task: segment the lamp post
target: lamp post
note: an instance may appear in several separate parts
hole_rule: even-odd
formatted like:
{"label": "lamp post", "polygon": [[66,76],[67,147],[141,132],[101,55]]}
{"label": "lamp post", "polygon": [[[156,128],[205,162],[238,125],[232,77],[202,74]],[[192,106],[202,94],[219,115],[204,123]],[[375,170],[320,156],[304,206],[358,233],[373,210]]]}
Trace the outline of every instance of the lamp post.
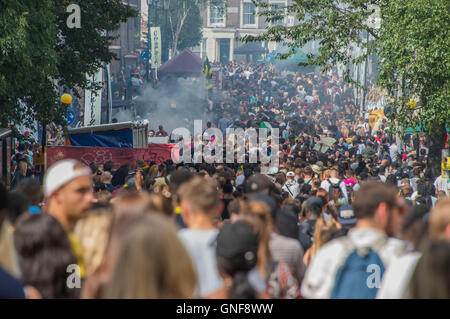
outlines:
{"label": "lamp post", "polygon": [[[170,5],[170,0],[164,0],[163,6],[165,15],[165,28],[167,33],[168,20],[168,17],[170,8],[169,3]],[[167,54],[169,51],[168,44],[166,46],[167,50]],[[166,57],[169,58],[168,53]]]}
{"label": "lamp post", "polygon": [[[367,83],[367,75],[369,58],[368,49],[366,51],[366,58],[364,66],[364,86],[362,100],[362,109],[364,113],[366,110],[366,101]],[[366,43],[368,46],[369,40],[369,34],[366,30]]]}
{"label": "lamp post", "polygon": [[146,0],[148,8],[147,13],[148,17],[147,18],[147,29],[148,27],[147,34],[147,52],[146,71],[146,81],[148,84],[149,80],[149,64],[150,60],[149,55],[150,57],[151,43],[150,23],[150,18],[151,8],[152,4],[153,6],[154,0]]}

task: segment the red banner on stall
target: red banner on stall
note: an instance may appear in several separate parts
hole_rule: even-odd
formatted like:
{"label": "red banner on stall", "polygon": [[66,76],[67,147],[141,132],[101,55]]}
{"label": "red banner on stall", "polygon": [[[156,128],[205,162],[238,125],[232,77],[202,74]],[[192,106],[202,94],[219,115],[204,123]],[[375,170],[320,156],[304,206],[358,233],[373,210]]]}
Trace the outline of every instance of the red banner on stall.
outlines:
{"label": "red banner on stall", "polygon": [[[149,144],[148,149],[122,148],[90,147],[57,146],[55,147],[49,146],[47,149],[47,154],[46,159],[48,168],[57,161],[66,158],[79,160],[87,165],[93,163],[101,165],[108,161],[113,161],[116,168],[128,163],[134,168],[136,160],[143,160],[147,165],[151,162],[155,162],[159,164],[167,160],[172,159],[172,150],[174,147],[178,148],[177,144]],[[179,158],[178,156],[179,152],[175,152],[175,159],[177,162]]]}

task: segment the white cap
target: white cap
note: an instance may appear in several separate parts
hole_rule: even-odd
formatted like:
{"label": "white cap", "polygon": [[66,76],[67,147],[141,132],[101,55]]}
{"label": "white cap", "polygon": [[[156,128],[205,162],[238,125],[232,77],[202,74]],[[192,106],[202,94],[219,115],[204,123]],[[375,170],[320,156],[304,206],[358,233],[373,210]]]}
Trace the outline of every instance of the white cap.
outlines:
{"label": "white cap", "polygon": [[287,173],[286,176],[289,177],[295,177],[295,173],[291,171]]}
{"label": "white cap", "polygon": [[53,164],[48,170],[45,175],[44,180],[44,194],[46,198],[50,197],[54,192],[60,188],[74,179],[81,176],[92,176],[91,168],[87,167],[80,162],[76,160],[70,159],[64,159]]}
{"label": "white cap", "polygon": [[317,165],[315,164],[311,166],[313,171],[318,174],[320,174],[321,170],[321,168]]}

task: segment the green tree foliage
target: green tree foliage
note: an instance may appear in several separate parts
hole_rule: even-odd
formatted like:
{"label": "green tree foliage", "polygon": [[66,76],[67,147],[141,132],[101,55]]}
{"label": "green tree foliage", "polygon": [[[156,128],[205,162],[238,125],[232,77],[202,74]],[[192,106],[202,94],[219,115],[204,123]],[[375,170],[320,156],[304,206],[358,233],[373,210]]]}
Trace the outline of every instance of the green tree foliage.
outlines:
{"label": "green tree foliage", "polygon": [[[325,70],[338,63],[347,64],[358,64],[365,60],[368,54],[377,54],[380,75],[377,84],[382,88],[387,90],[391,99],[395,117],[391,124],[398,130],[406,129],[408,126],[425,125],[425,130],[432,142],[430,153],[434,175],[438,175],[440,151],[445,146],[446,126],[450,126],[450,91],[449,87],[450,69],[449,37],[450,29],[450,3],[446,0],[380,0],[376,1],[366,0],[344,0],[340,1],[320,0],[294,0],[281,11],[273,10],[267,0],[253,0],[259,8],[259,14],[266,17],[267,21],[276,21],[286,14],[294,16],[301,22],[291,27],[279,26],[269,27],[266,33],[259,36],[246,36],[244,41],[257,41],[266,40],[284,43],[293,49],[304,46],[310,41],[319,41],[320,47],[316,56],[309,55],[308,64],[321,66]],[[412,98],[417,101],[417,106],[413,111],[405,102]],[[346,80],[353,82],[349,71],[346,72]],[[378,26],[372,19],[378,14],[379,20]],[[369,41],[362,35],[369,33]],[[356,46],[363,50],[353,50]]]}
{"label": "green tree foliage", "polygon": [[[322,66],[325,71],[337,63],[360,63],[365,60],[367,54],[371,54],[375,50],[374,41],[367,42],[366,38],[361,36],[363,31],[368,32],[374,40],[379,38],[376,28],[367,23],[368,19],[375,13],[374,5],[381,1],[353,0],[336,1],[324,0],[292,0],[290,4],[284,7],[274,7],[266,0],[252,0],[258,8],[257,14],[266,18],[269,23],[278,21],[288,15],[295,16],[300,23],[293,26],[277,25],[269,27],[266,32],[258,36],[244,36],[243,41],[268,41],[281,42],[292,50],[288,53],[280,57],[285,58],[294,53],[296,48],[301,48],[309,42],[317,40],[321,43],[317,55],[308,54],[308,62],[299,64]],[[358,56],[349,48],[358,46],[364,48]],[[348,71],[346,80],[351,80]]]}
{"label": "green tree foliage", "polygon": [[[431,0],[426,2],[415,0],[411,0],[399,6],[399,2],[394,1],[386,6],[383,11],[386,15],[380,34],[382,38],[378,45],[378,54],[382,62],[379,78],[379,84],[388,89],[393,96],[396,91],[401,91],[400,97],[395,103],[398,119],[405,124],[412,125],[418,124],[425,119],[430,122],[437,122],[437,124],[443,124],[450,119],[450,110],[449,106],[450,92],[449,84],[450,72],[450,39],[448,35],[450,31],[450,7],[449,2],[442,0]],[[404,103],[411,98],[415,98],[419,102],[414,112]]]}
{"label": "green tree foliage", "polygon": [[200,14],[200,10],[198,6],[192,7],[192,9],[186,19],[185,25],[183,27],[181,31],[177,46],[177,50],[181,51],[185,48],[197,46],[200,42],[202,38],[202,20]]}
{"label": "green tree foliage", "polygon": [[[445,0],[431,0],[427,1],[415,0],[407,1],[389,1],[383,8],[383,25],[380,31],[377,52],[381,62],[381,67],[378,82],[380,86],[387,89],[392,97],[396,96],[396,92],[400,92],[392,105],[396,113],[395,123],[403,127],[422,125],[433,143],[430,153],[434,166],[435,175],[438,175],[440,155],[440,149],[444,148],[446,133],[446,125],[450,125],[450,37],[450,3]],[[411,109],[406,102],[412,98],[417,101],[416,109]]]}
{"label": "green tree foliage", "polygon": [[225,9],[226,5],[226,0],[167,0],[169,9],[168,12],[159,9],[158,17],[159,25],[161,26],[163,39],[163,51],[165,51],[165,47],[167,42],[167,52],[169,48],[173,56],[185,48],[195,46],[199,44],[202,38],[202,18],[200,14],[200,10],[206,10],[209,5],[218,5]]}
{"label": "green tree foliage", "polygon": [[81,9],[81,28],[70,29],[66,24],[70,13],[65,12],[70,2],[58,0],[23,0],[19,1],[5,0],[0,2],[0,120],[3,124],[8,123],[32,125],[34,120],[47,124],[51,121],[64,126],[67,107],[60,103],[56,88],[58,83],[71,89],[87,87],[86,73],[92,73],[104,63],[110,62],[114,56],[108,48],[114,38],[105,32],[119,28],[121,22],[125,22],[128,18],[137,16],[137,12],[125,5],[119,0],[86,0],[77,2]]}
{"label": "green tree foliage", "polygon": [[202,38],[202,20],[200,14],[200,8],[198,4],[192,1],[180,0],[166,0],[167,2],[168,11],[164,10],[162,5],[156,10],[154,9],[150,16],[152,26],[161,26],[162,46],[162,51],[163,61],[168,61],[169,50],[175,53],[189,47],[193,47],[199,44]]}

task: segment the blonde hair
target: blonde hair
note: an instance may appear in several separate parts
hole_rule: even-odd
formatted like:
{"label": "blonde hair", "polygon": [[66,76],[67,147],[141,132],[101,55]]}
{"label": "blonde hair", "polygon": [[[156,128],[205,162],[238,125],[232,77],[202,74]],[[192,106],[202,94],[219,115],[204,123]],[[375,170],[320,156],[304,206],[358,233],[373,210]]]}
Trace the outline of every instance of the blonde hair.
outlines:
{"label": "blonde hair", "polygon": [[167,193],[169,189],[168,185],[166,184],[157,184],[153,187],[153,191],[156,193]]}
{"label": "blonde hair", "polygon": [[161,193],[155,193],[150,195],[149,200],[150,198],[150,203],[149,207],[152,211],[163,214],[164,215],[168,217],[172,216],[174,212],[174,207],[173,209],[172,201]]}
{"label": "blonde hair", "polygon": [[331,170],[325,170],[323,173],[323,175],[322,180],[326,180],[330,178],[331,174]]}
{"label": "blonde hair", "polygon": [[182,184],[178,191],[178,194],[180,197],[181,202],[186,202],[190,208],[193,213],[202,213],[211,215],[216,213],[216,209],[218,208],[220,201],[216,183],[212,181],[209,181],[199,177],[195,177],[187,183]]}
{"label": "blonde hair", "polygon": [[412,187],[409,185],[407,185],[401,189],[399,193],[400,196],[405,197],[410,197],[412,195],[413,191]]}
{"label": "blonde hair", "polygon": [[432,210],[430,214],[429,223],[429,227],[430,237],[435,240],[446,239],[446,230],[450,223],[450,197],[446,197],[439,200],[436,205]]}
{"label": "blonde hair", "polygon": [[139,193],[133,192],[124,192],[111,200],[112,210],[111,223],[108,232],[108,240],[103,260],[98,268],[87,278],[82,290],[82,298],[99,298],[103,289],[110,279],[112,272],[112,268],[116,261],[123,238],[129,228],[138,217],[151,213],[150,206],[150,199],[148,194],[143,192]]}
{"label": "blonde hair", "polygon": [[239,215],[238,219],[248,223],[252,226],[259,239],[258,254],[258,259],[257,267],[263,277],[265,277],[266,273],[266,267],[271,259],[271,255],[269,245],[270,236],[272,231],[272,220],[270,214],[270,207],[265,203],[260,201],[256,201],[248,204],[243,208],[243,213]]}
{"label": "blonde hair", "polygon": [[138,219],[128,231],[123,241],[111,281],[106,288],[103,297],[110,298],[131,298],[136,299],[149,298],[153,299],[168,298],[193,298],[197,282],[197,276],[193,265],[188,253],[178,237],[175,228],[165,217],[154,215],[148,215]]}
{"label": "blonde hair", "polygon": [[110,192],[106,190],[104,190],[94,193],[94,197],[97,201],[98,202],[104,204],[109,204],[109,203],[112,198],[112,196]]}
{"label": "blonde hair", "polygon": [[13,275],[19,278],[20,276],[20,270],[18,261],[18,257],[16,252],[14,244],[13,232],[12,226],[6,218],[2,220],[0,216],[0,266],[8,272]]}
{"label": "blonde hair", "polygon": [[108,240],[109,234],[109,229],[111,225],[111,218],[110,207],[105,205],[105,206],[94,209],[84,218],[78,221],[74,229],[75,234],[79,240],[83,250],[83,258],[85,262],[86,270],[86,275],[90,275],[100,266],[103,261]]}
{"label": "blonde hair", "polygon": [[314,236],[314,240],[312,245],[305,254],[304,258],[304,262],[307,266],[315,255],[318,250],[327,242],[331,234],[332,233],[339,229],[334,221],[327,221],[322,217],[317,220],[315,228]]}
{"label": "blonde hair", "polygon": [[157,177],[159,168],[158,165],[154,164],[156,165],[151,166],[149,170],[148,175],[151,178],[155,178]]}

